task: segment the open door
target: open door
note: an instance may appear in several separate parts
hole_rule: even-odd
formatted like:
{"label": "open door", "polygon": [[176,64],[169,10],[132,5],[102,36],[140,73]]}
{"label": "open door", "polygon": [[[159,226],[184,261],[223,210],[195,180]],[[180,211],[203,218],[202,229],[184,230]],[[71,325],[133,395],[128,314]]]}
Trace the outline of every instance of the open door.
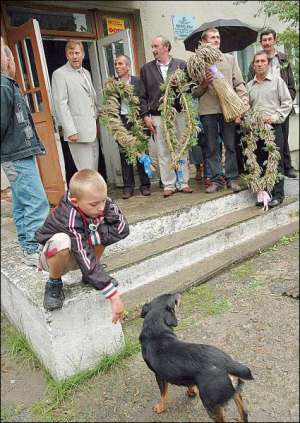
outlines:
{"label": "open door", "polygon": [[[117,56],[124,54],[130,58],[132,65],[132,74],[135,74],[134,70],[133,57],[130,36],[130,29],[126,29],[126,30],[118,32],[112,35],[108,35],[97,42],[102,80],[103,86],[107,79],[115,77],[114,63]],[[106,128],[101,125],[100,126],[101,139],[103,140],[102,145],[106,161],[106,166],[109,179],[114,181],[117,186],[123,186],[120,158],[119,151],[117,144]]]}
{"label": "open door", "polygon": [[37,156],[37,161],[40,174],[50,204],[56,205],[63,195],[65,190],[61,167],[59,159],[58,150],[53,121],[53,112],[50,94],[50,84],[47,71],[46,63],[38,21],[34,19],[32,19],[19,27],[7,30],[7,36],[9,45],[14,55],[16,64],[16,79],[25,96],[29,109],[31,110],[36,129],[45,147],[47,152],[46,156]]}
{"label": "open door", "polygon": [[103,38],[97,42],[99,51],[101,70],[103,81],[104,83],[107,79],[115,76],[114,63],[117,56],[121,55],[125,55],[129,57],[131,61],[132,65],[132,74],[135,75],[133,61],[133,57],[130,38],[130,29],[125,29],[127,30],[120,31],[112,35],[107,36]]}

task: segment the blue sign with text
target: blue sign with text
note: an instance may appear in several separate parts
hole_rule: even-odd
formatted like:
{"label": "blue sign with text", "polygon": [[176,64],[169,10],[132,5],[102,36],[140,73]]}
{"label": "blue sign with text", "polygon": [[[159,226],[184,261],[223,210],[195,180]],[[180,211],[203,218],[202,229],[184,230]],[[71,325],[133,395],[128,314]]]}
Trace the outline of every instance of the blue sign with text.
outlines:
{"label": "blue sign with text", "polygon": [[175,38],[178,39],[183,40],[190,35],[190,34],[195,28],[196,20],[194,16],[172,16],[173,30],[174,28]]}

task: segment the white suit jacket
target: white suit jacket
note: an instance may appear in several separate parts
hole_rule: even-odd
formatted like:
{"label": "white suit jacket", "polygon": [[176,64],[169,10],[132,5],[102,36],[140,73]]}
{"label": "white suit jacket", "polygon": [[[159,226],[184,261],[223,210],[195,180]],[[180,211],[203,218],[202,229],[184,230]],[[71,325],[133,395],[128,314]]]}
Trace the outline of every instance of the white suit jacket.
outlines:
{"label": "white suit jacket", "polygon": [[90,83],[90,91],[88,88],[83,76],[67,62],[67,63],[53,72],[52,79],[52,92],[56,117],[63,130],[64,140],[68,142],[68,136],[78,133],[79,137],[79,142],[91,142],[95,141],[97,133],[96,123],[98,108],[98,104],[95,91],[93,87],[90,74],[88,70],[82,68]]}

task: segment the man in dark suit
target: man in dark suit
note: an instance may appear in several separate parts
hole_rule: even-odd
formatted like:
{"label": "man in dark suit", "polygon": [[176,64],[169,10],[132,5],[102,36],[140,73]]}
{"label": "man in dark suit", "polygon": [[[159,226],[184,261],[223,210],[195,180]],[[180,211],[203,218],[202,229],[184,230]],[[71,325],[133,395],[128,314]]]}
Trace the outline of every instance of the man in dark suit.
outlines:
{"label": "man in dark suit", "polygon": [[[139,93],[140,80],[137,77],[130,75],[130,69],[131,63],[129,57],[125,55],[121,55],[116,58],[114,65],[119,80],[125,81],[126,84],[132,84],[134,87],[134,93],[137,97]],[[125,152],[119,144],[123,183],[123,199],[128,199],[133,196],[135,184],[134,175],[134,170],[133,165],[128,163]],[[150,188],[150,181],[148,176],[145,172],[144,167],[137,159],[137,168],[140,180],[140,190],[142,195],[147,196],[151,195]],[[130,130],[130,124],[127,119],[128,111],[128,106],[125,102],[121,102],[120,113],[121,119],[126,128]]]}
{"label": "man in dark suit", "polygon": [[[164,197],[168,197],[172,195],[176,192],[176,175],[171,165],[171,155],[164,136],[162,122],[159,109],[162,93],[159,85],[166,79],[167,75],[171,74],[179,68],[185,69],[186,65],[185,61],[174,58],[170,56],[171,44],[169,40],[162,36],[157,36],[152,41],[151,46],[154,60],[149,62],[142,66],[140,77],[140,100],[141,116],[143,117],[145,125],[151,132],[155,145],[156,154],[151,156],[157,156],[161,179],[164,190]],[[180,186],[179,190],[184,193],[191,193],[192,191],[188,184],[189,177],[188,162],[188,153],[181,157],[184,163],[182,169],[183,181]],[[178,98],[174,106],[178,112],[175,119],[175,128],[178,138],[183,133],[185,126],[185,116],[181,109]]]}

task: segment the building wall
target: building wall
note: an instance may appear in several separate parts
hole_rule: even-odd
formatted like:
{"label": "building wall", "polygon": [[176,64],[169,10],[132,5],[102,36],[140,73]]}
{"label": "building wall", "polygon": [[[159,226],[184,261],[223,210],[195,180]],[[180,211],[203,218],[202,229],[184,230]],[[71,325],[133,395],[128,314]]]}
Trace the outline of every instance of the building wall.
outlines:
{"label": "building wall", "polygon": [[[153,37],[160,34],[170,39],[172,46],[172,56],[187,60],[192,53],[185,51],[183,40],[175,40],[172,23],[172,16],[195,16],[196,20],[196,26],[200,26],[202,23],[220,18],[237,18],[259,29],[263,27],[269,27],[274,28],[277,32],[281,31],[287,26],[274,17],[267,18],[263,15],[257,17],[253,17],[259,7],[259,1],[250,1],[245,4],[235,5],[233,1],[117,1],[57,1],[49,0],[46,5],[70,7],[88,9],[96,9],[112,11],[120,14],[133,11],[140,16],[141,26],[138,30],[140,43],[139,50],[139,59],[144,58],[148,61],[153,59],[150,45]],[[298,150],[299,152],[299,113],[291,119],[290,126],[290,147],[293,152],[292,157],[294,166],[299,170]],[[33,4],[46,3],[39,1],[32,1]]]}
{"label": "building wall", "polygon": [[[234,5],[234,1],[117,1],[53,1],[47,1],[48,5],[75,7],[87,9],[94,9],[109,10],[118,13],[135,11],[140,13],[141,23],[142,27],[141,30],[144,44],[146,61],[153,59],[150,46],[152,38],[156,35],[161,34],[169,38],[173,46],[173,55],[183,59],[187,59],[191,53],[185,51],[184,45],[182,40],[175,40],[172,24],[172,16],[195,16],[196,20],[196,25],[200,26],[202,23],[220,18],[237,18],[259,29],[266,26],[274,27],[277,31],[283,30],[286,26],[273,17],[266,19],[263,15],[256,18],[253,16],[259,7],[259,1],[250,1],[244,4],[238,5]],[[40,3],[40,1],[34,1],[31,3]]]}

